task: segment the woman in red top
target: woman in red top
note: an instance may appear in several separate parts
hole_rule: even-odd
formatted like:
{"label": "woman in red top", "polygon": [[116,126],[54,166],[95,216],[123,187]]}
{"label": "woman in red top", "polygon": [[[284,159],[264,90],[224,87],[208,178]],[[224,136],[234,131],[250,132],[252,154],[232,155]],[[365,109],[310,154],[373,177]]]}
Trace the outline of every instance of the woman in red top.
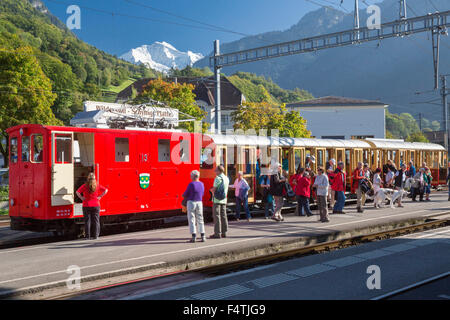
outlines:
{"label": "woman in red top", "polygon": [[[100,205],[99,200],[108,193],[108,189],[102,186],[97,184],[94,173],[90,173],[87,178],[86,183],[81,186],[76,192],[77,196],[83,201],[83,213],[85,221],[85,233],[86,239],[98,239],[100,232]],[[91,236],[91,224],[93,224],[94,229],[93,236]]]}
{"label": "woman in red top", "polygon": [[297,207],[298,215],[303,216],[306,214],[308,217],[312,215],[309,202],[310,194],[311,181],[308,174],[304,168],[300,168],[297,173],[296,177],[293,181],[295,185],[295,192],[297,196]]}

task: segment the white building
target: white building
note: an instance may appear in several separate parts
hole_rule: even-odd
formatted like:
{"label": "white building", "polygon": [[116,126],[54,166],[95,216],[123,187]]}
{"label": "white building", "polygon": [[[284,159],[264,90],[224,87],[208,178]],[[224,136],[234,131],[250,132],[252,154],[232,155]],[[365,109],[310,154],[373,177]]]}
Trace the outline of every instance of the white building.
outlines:
{"label": "white building", "polygon": [[292,110],[299,111],[301,116],[307,120],[307,129],[311,131],[311,135],[316,138],[337,139],[385,138],[385,113],[388,105],[379,101],[375,101],[332,96],[319,98],[285,105],[288,110]]}

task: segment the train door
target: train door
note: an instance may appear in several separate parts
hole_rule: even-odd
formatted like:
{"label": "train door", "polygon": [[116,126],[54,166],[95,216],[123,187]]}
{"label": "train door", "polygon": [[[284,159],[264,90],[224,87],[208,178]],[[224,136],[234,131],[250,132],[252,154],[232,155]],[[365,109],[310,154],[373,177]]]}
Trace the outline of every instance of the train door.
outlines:
{"label": "train door", "polygon": [[243,178],[246,180],[250,187],[250,189],[248,192],[248,202],[252,204],[255,200],[255,176],[256,154],[256,147],[242,147],[241,150],[240,165],[240,169],[243,173]]}
{"label": "train door", "polygon": [[32,167],[30,162],[31,158],[31,136],[21,135],[20,140],[20,151],[19,155],[20,161],[18,162],[19,172],[18,178],[19,184],[19,196],[18,201],[20,215],[24,217],[28,217],[32,216],[33,204],[33,172]]}
{"label": "train door", "polygon": [[137,203],[138,209],[143,210],[149,210],[152,202],[152,197],[151,197],[153,190],[151,189],[156,188],[152,182],[150,158],[155,156],[150,153],[150,136],[146,134],[136,136],[137,140],[138,166],[139,183],[139,187],[137,189]]}
{"label": "train door", "polygon": [[69,205],[74,203],[74,175],[73,152],[73,133],[69,132],[53,132],[52,135],[52,166],[51,189],[51,205],[54,206]]}

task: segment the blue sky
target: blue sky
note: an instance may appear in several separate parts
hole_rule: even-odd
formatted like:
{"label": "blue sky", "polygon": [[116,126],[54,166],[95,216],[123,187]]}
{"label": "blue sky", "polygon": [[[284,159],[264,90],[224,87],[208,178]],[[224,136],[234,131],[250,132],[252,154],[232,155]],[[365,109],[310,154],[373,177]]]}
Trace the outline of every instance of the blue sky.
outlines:
{"label": "blue sky", "polygon": [[[109,53],[120,55],[132,48],[145,44],[150,44],[156,41],[166,41],[183,51],[189,50],[206,54],[212,50],[213,40],[218,39],[222,42],[227,42],[239,39],[241,35],[217,31],[207,30],[147,20],[143,19],[155,19],[210,28],[201,25],[130,3],[125,0],[42,0],[53,14],[65,23],[69,16],[66,12],[68,6],[74,4],[80,6],[81,12],[81,30],[74,30],[75,34],[83,40]],[[306,0],[134,0],[130,0],[178,15],[245,34],[256,34],[268,31],[283,30],[298,22],[305,13],[320,7]],[[339,4],[341,0],[313,0],[326,5],[328,1]],[[353,0],[344,0],[344,5],[351,11]],[[118,16],[117,13],[131,17]]]}

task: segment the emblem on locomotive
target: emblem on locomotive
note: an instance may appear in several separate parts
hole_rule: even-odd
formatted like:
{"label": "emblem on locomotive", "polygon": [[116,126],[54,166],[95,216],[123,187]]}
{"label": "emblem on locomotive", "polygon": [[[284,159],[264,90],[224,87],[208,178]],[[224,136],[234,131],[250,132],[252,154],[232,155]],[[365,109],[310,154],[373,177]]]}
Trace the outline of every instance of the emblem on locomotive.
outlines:
{"label": "emblem on locomotive", "polygon": [[147,173],[143,173],[139,175],[139,179],[140,187],[143,189],[147,189],[149,186],[150,176],[151,175]]}

